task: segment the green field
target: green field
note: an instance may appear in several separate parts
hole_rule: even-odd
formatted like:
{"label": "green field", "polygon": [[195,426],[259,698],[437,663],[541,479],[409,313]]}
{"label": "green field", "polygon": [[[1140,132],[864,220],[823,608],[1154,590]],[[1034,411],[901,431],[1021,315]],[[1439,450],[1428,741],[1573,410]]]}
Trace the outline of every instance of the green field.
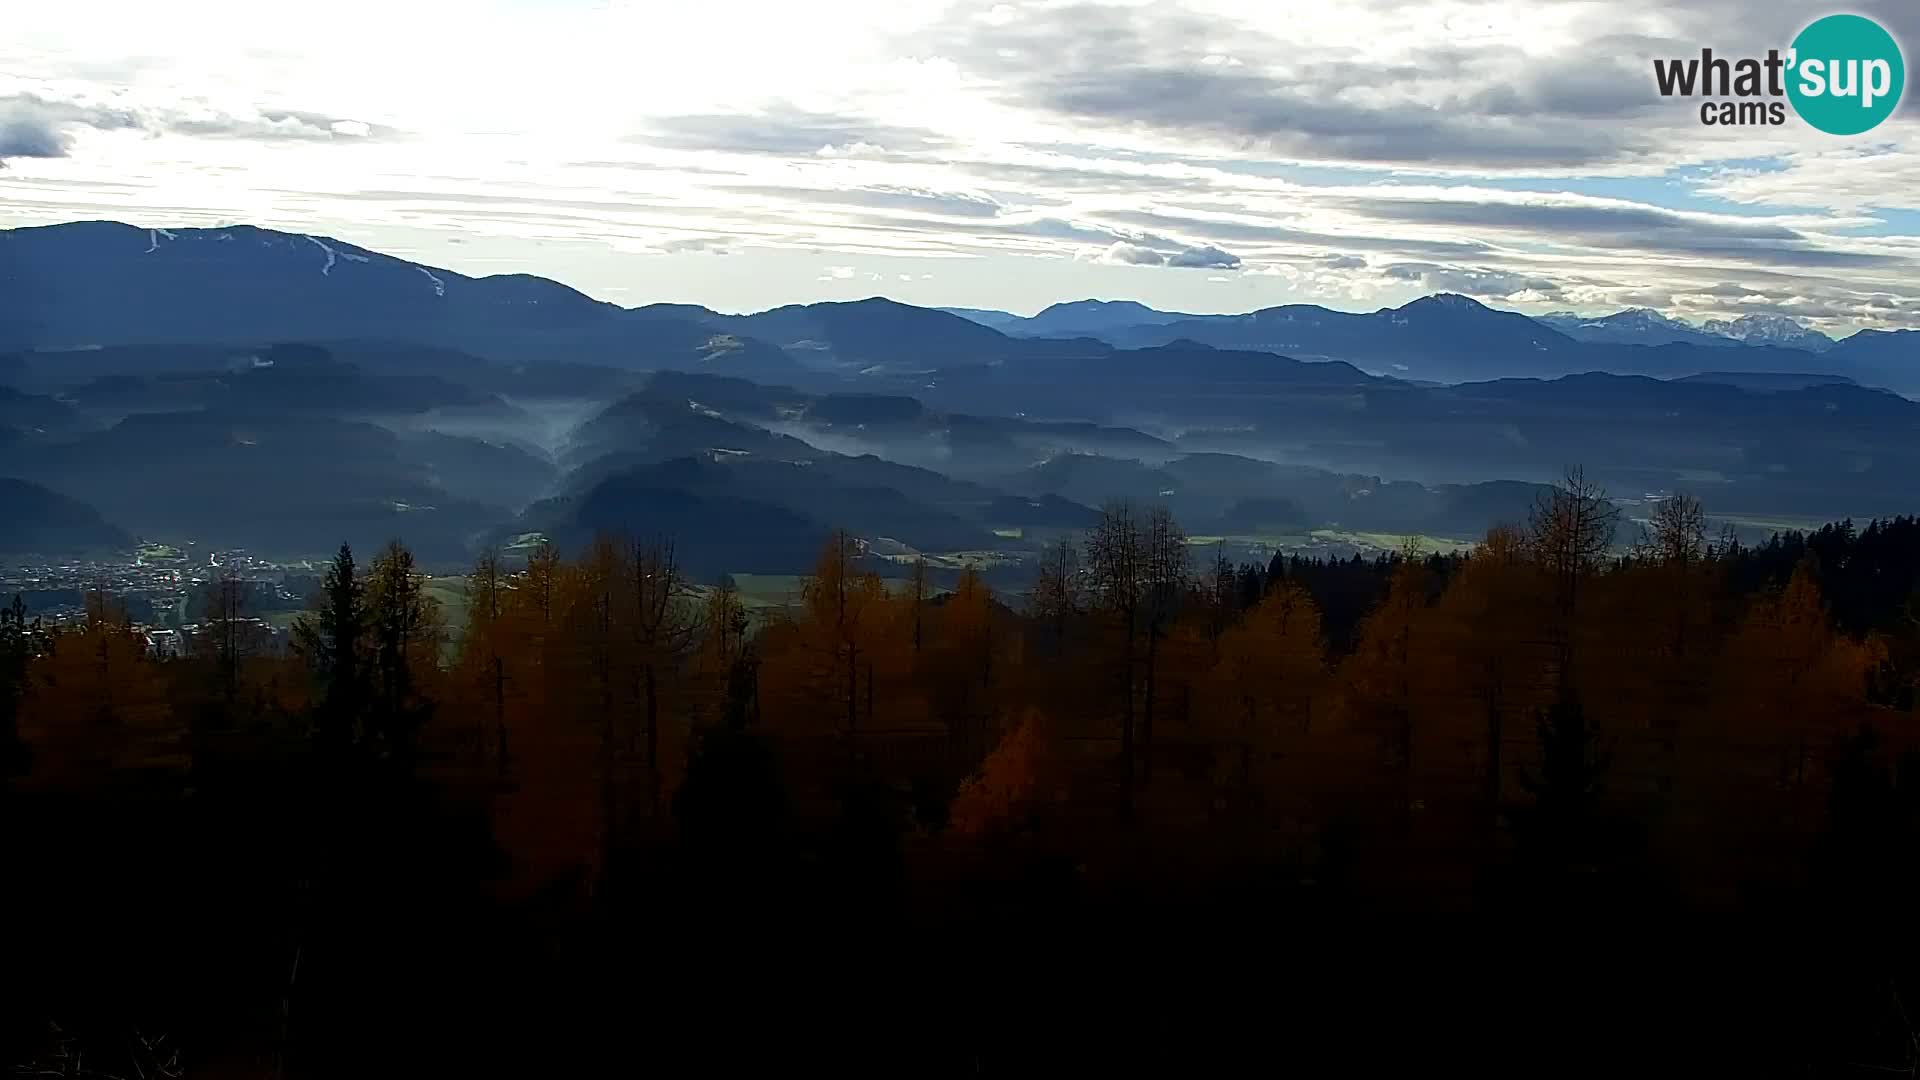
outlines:
{"label": "green field", "polygon": [[1242,546],[1293,552],[1310,552],[1317,547],[1339,544],[1386,553],[1404,550],[1409,541],[1415,542],[1423,552],[1444,554],[1470,551],[1476,546],[1475,542],[1425,535],[1331,529],[1317,529],[1306,533],[1202,535],[1188,537],[1188,544],[1193,547],[1210,547],[1215,545]]}
{"label": "green field", "polygon": [[541,533],[537,532],[529,532],[514,536],[501,550],[502,555],[524,556],[531,553],[548,539]]}
{"label": "green field", "polygon": [[464,630],[468,610],[466,578],[459,576],[429,578],[423,592],[439,605],[441,619],[451,638],[457,641]]}
{"label": "green field", "polygon": [[1750,529],[1768,532],[1787,532],[1792,531],[1809,532],[1817,530],[1831,521],[1825,519],[1799,518],[1761,514],[1708,513],[1709,526],[1716,527],[1722,524],[1731,524],[1742,530]]}
{"label": "green field", "polygon": [[800,602],[806,577],[797,575],[735,574],[731,576],[742,605],[750,611],[791,606]]}
{"label": "green field", "polygon": [[1330,543],[1344,543],[1385,552],[1403,551],[1410,543],[1426,554],[1449,554],[1470,551],[1476,546],[1475,542],[1444,538],[1423,534],[1407,534],[1321,529],[1309,534],[1315,539]]}

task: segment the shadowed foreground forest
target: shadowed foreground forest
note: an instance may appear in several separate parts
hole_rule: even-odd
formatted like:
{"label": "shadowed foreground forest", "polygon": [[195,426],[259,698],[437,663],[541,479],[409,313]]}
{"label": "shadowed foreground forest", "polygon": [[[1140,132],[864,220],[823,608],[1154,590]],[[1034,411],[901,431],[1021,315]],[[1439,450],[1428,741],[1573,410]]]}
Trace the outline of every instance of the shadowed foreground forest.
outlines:
{"label": "shadowed foreground forest", "polygon": [[[1188,1068],[1232,1045],[1276,1070],[1349,1075],[1388,1055],[1553,1076],[1611,1061],[1635,1074],[1848,1076],[1915,1069],[1915,915],[1920,886],[1920,752],[1912,706],[1920,664],[1920,524],[1911,517],[1781,536],[1756,549],[1711,537],[1696,500],[1663,499],[1627,555],[1615,506],[1576,473],[1525,522],[1493,530],[1470,555],[1210,563],[1166,512],[1113,504],[1090,533],[1049,548],[1024,596],[997,596],[971,570],[936,587],[925,565],[882,564],[844,535],[827,546],[797,605],[752,616],[732,588],[685,581],[670,541],[619,539],[473,568],[464,625],[447,627],[401,544],[360,563],[343,547],[286,652],[253,640],[238,583],[216,583],[191,656],[156,660],[104,597],[82,628],[43,630],[14,607],[0,619],[8,1062],[20,1076],[588,1075],[743,1054],[941,1074],[1061,1067]],[[757,1015],[830,1014],[807,1039],[756,1046]],[[1199,1036],[1155,1033],[1215,997]]]}

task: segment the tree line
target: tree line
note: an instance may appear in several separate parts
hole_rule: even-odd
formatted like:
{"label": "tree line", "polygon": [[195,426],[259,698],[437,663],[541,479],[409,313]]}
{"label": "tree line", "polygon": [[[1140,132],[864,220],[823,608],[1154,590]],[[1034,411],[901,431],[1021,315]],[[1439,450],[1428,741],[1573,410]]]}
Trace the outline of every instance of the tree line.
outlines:
{"label": "tree line", "polygon": [[1235,564],[1192,544],[1166,510],[1114,502],[1089,532],[1046,547],[1022,596],[997,596],[978,572],[873,558],[855,537],[835,533],[793,603],[772,606],[685,576],[669,539],[603,538],[569,557],[548,544],[518,563],[487,553],[468,574],[464,625],[448,628],[407,548],[392,543],[364,568],[343,545],[283,655],[252,638],[241,583],[213,582],[192,656],[155,659],[105,597],[75,629],[39,628],[18,603],[0,613],[0,759],[5,765],[6,860],[37,925],[65,930],[22,938],[9,982],[39,1003],[9,1023],[17,1060],[43,1062],[82,1043],[130,1077],[191,1059],[303,1076],[366,1070],[373,1043],[491,1017],[523,1027],[608,1007],[581,987],[674,946],[685,927],[982,928],[1088,913],[1184,912],[1263,922],[1280,912],[1624,913],[1843,912],[1886,958],[1914,956],[1900,915],[1920,893],[1920,752],[1914,727],[1920,527],[1911,517],[1779,536],[1756,548],[1711,535],[1700,502],[1682,494],[1658,501],[1630,544],[1614,503],[1575,470],[1522,522],[1495,528],[1469,552]]}

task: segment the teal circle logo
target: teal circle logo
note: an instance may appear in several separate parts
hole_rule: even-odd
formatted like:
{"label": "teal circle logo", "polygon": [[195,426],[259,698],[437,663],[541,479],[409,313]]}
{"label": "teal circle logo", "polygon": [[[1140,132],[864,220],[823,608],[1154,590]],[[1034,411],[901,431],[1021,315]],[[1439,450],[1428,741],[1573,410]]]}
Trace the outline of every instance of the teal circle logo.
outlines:
{"label": "teal circle logo", "polygon": [[1904,90],[1904,61],[1898,45],[1891,35],[1873,20],[1854,14],[1835,14],[1813,21],[1794,39],[1788,61],[1790,68],[1788,96],[1796,112],[1815,128],[1833,135],[1856,135],[1874,128],[1895,111]]}

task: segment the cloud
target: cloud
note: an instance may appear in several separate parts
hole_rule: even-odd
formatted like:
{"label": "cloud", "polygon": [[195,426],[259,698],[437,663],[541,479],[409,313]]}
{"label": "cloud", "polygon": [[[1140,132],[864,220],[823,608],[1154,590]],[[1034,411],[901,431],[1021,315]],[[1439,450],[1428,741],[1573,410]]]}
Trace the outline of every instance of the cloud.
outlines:
{"label": "cloud", "polygon": [[[355,46],[343,18],[291,38],[256,20],[123,27],[125,44],[62,26],[54,6],[27,4],[1,50],[0,147],[27,174],[28,156],[71,155],[29,183],[9,183],[11,224],[144,213],[157,225],[268,216],[265,223],[419,252],[461,235],[471,270],[527,269],[597,288],[695,297],[729,309],[844,293],[874,272],[891,281],[943,257],[942,299],[1038,307],[1082,290],[1092,261],[1203,272],[1126,275],[1149,303],[1223,303],[1206,278],[1258,274],[1264,301],[1376,306],[1432,289],[1598,310],[1638,304],[1721,318],[1770,302],[1829,323],[1920,325],[1920,91],[1868,139],[1831,139],[1805,126],[1706,130],[1683,103],[1656,99],[1648,58],[1782,48],[1811,14],[1786,0],[1349,0],[1341,5],[1263,5],[1237,0],[1019,0],[895,5],[885,20],[862,19],[852,0],[837,13],[676,9],[680,41],[726,41],[722,50],[681,49],[632,69],[621,32],[652,18],[631,4],[588,4],[536,26],[477,8],[433,58],[406,52],[424,18]],[[687,261],[631,254],[753,252],[768,270],[686,281]],[[1920,42],[1920,3],[1862,0],[1856,5],[1909,43]],[[164,49],[148,30],[178,33]]]}
{"label": "cloud", "polygon": [[[1920,208],[1920,185],[1913,182],[1920,173],[1920,152],[1884,145],[1859,146],[1846,144],[1798,152],[1758,165],[1718,168],[1699,185],[1700,193],[1742,204],[1811,207],[1853,210],[1865,208],[1906,209]],[[1920,91],[1907,96],[1920,99]]]}
{"label": "cloud", "polygon": [[1102,261],[1126,265],[1165,265],[1168,257],[1163,253],[1150,248],[1117,240],[1102,254]]}
{"label": "cloud", "polygon": [[72,100],[51,99],[32,93],[19,93],[0,98],[0,117],[49,125],[65,125],[84,126],[104,131],[134,129],[144,126],[143,119],[132,110],[117,106],[107,106]]}
{"label": "cloud", "polygon": [[16,94],[0,99],[0,164],[9,158],[61,158],[69,155],[73,139],[65,129],[70,126],[88,126],[104,130],[138,126],[131,115],[117,110],[89,107],[67,102],[48,100],[32,94]]}
{"label": "cloud", "polygon": [[1168,258],[1166,265],[1179,268],[1234,269],[1240,267],[1241,261],[1238,257],[1213,246],[1204,246],[1197,248],[1192,248],[1174,254]]}
{"label": "cloud", "polygon": [[952,217],[994,217],[1006,208],[989,196],[963,192],[947,192],[903,186],[878,186],[834,189],[773,185],[719,185],[715,190],[755,196],[836,205],[923,212]]}
{"label": "cloud", "polygon": [[661,250],[668,253],[694,253],[726,256],[731,253],[731,242],[728,237],[715,235],[682,237],[665,241],[658,245]]}
{"label": "cloud", "polygon": [[46,123],[32,118],[0,119],[0,166],[9,158],[59,158],[67,155],[70,142],[69,138]]}
{"label": "cloud", "polygon": [[1400,222],[1491,229],[1525,234],[1557,244],[1576,242],[1600,248],[1719,258],[1770,265],[1812,268],[1847,267],[1886,267],[1911,265],[1911,260],[1881,253],[1833,246],[1793,227],[1769,219],[1679,212],[1643,204],[1586,198],[1499,195],[1492,192],[1470,192],[1457,197],[1339,196],[1332,201],[1374,218]]}
{"label": "cloud", "polygon": [[1100,255],[1101,261],[1126,265],[1145,265],[1195,269],[1237,269],[1242,265],[1239,257],[1214,247],[1187,248],[1169,252],[1127,241],[1115,241]]}
{"label": "cloud", "polygon": [[[1000,100],[1009,106],[1045,111],[1069,120],[1310,160],[1433,167],[1572,168],[1629,160],[1651,154],[1656,144],[1626,120],[1659,101],[1643,74],[1582,49],[1567,57],[1531,56],[1509,48],[1432,43],[1389,61],[1326,50],[1308,52],[1247,25],[1161,6],[1070,5],[1022,8],[1014,19],[953,18],[925,37],[923,46],[996,87]],[[1247,61],[1207,63],[1221,55],[1208,44],[1229,41]]]}
{"label": "cloud", "polygon": [[1624,59],[1662,55],[1675,46],[1673,42],[1634,35],[1606,35],[1591,42],[1584,62],[1564,65],[1539,65],[1524,70],[1518,78],[1482,88],[1451,104],[1455,108],[1483,116],[1535,120],[1566,120],[1607,121],[1637,114],[1662,103],[1645,65]]}
{"label": "cloud", "polygon": [[159,119],[159,125],[166,131],[176,134],[271,141],[298,141],[361,140],[392,134],[391,130],[353,119],[303,111],[269,109],[245,114],[238,114],[214,110],[170,114]]}
{"label": "cloud", "polygon": [[854,279],[856,273],[855,267],[843,265],[827,266],[817,280],[824,281],[841,281]]}
{"label": "cloud", "polygon": [[1164,212],[1119,210],[1101,213],[1102,219],[1131,226],[1165,230],[1201,240],[1243,244],[1282,244],[1343,250],[1391,251],[1406,254],[1418,254],[1433,258],[1457,258],[1482,255],[1493,250],[1485,242],[1466,240],[1441,240],[1391,235],[1385,230],[1369,233],[1340,233],[1269,223],[1255,223]]}
{"label": "cloud", "polygon": [[1558,296],[1562,286],[1546,278],[1496,269],[1456,267],[1422,263],[1391,264],[1382,270],[1382,275],[1393,279],[1415,282],[1425,290],[1505,299],[1528,293],[1533,294],[1526,299],[1532,301]]}
{"label": "cloud", "polygon": [[356,119],[306,111],[269,109],[235,113],[200,105],[172,106],[137,106],[125,104],[101,104],[80,99],[61,99],[21,92],[0,99],[0,125],[55,133],[65,140],[64,128],[83,127],[101,131],[144,131],[150,133],[279,141],[362,140],[394,135],[394,130]]}
{"label": "cloud", "polygon": [[653,120],[646,131],[629,140],[664,148],[787,156],[817,154],[824,149],[845,150],[856,147],[876,149],[929,148],[946,141],[930,130],[890,126],[847,115],[811,112],[780,104],[752,113],[721,113],[669,116]]}

